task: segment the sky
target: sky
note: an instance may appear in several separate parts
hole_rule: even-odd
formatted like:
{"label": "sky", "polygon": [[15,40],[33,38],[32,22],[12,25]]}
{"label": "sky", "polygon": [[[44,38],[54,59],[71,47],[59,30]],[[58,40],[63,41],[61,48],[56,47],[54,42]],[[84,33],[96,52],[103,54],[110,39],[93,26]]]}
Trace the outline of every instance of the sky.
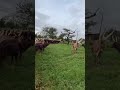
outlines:
{"label": "sky", "polygon": [[[77,30],[76,31],[75,35],[77,35],[77,31],[78,33],[78,38],[84,38],[85,36],[85,0],[35,0],[35,31],[36,33],[41,31],[43,27],[48,26],[52,26],[56,28],[57,28],[58,32],[59,35],[63,29],[64,28],[71,29],[73,31]],[[74,39],[77,37],[72,38]]]}
{"label": "sky", "polygon": [[22,0],[0,0],[0,18],[4,17],[5,16],[9,15],[15,12],[16,8],[16,4]]}
{"label": "sky", "polygon": [[97,25],[92,28],[93,32],[97,32],[96,33],[99,31],[101,19],[102,15],[100,14],[103,13],[103,20],[102,31],[104,31],[106,27],[108,29],[114,27],[112,28],[117,28],[115,29],[120,30],[120,22],[119,17],[120,19],[120,12],[119,14],[120,10],[120,0],[86,0],[85,5],[86,7],[84,8],[88,9],[93,12],[98,8],[100,8],[99,12],[98,12],[96,17],[92,19],[96,21],[97,21]]}
{"label": "sky", "polygon": [[[120,29],[120,21],[119,19],[120,15],[119,10],[120,12],[120,0],[84,0],[35,0],[35,19],[35,23],[36,29],[35,27],[36,32],[42,31],[41,30],[43,26],[50,26],[57,27],[59,34],[61,32],[63,28],[67,28],[73,30],[73,32],[76,28],[78,32],[79,30],[79,37],[84,37],[85,31],[85,18],[84,20],[85,14],[85,8],[88,9],[89,9],[94,12],[97,8],[101,8],[101,10],[103,13],[104,18],[103,23],[104,26],[102,27],[108,27],[106,28],[113,27],[117,27],[119,31]],[[14,12],[15,11],[16,3],[23,0],[0,0],[0,18]],[[95,20],[97,20],[98,24],[93,28],[93,31],[97,32],[99,27],[100,27],[99,23],[100,23],[101,17],[100,12],[99,12],[96,17]]]}

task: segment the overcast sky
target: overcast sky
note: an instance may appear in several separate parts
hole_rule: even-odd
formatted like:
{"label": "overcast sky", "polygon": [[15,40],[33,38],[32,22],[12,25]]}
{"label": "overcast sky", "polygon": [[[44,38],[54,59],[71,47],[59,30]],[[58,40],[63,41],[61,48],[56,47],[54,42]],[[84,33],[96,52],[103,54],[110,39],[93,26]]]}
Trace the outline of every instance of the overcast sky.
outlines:
{"label": "overcast sky", "polygon": [[5,16],[8,15],[13,14],[15,12],[16,8],[16,4],[22,0],[0,0],[0,18]]}
{"label": "overcast sky", "polygon": [[79,34],[79,38],[82,37],[84,38],[85,34],[85,0],[35,0],[35,28],[36,32],[40,32],[42,28],[42,27],[47,26],[52,26],[56,28],[57,28],[59,33],[61,32],[63,28],[67,28],[73,30],[73,32],[76,28]]}
{"label": "overcast sky", "polygon": [[94,12],[97,8],[100,8],[100,11],[98,12],[96,17],[92,19],[95,19],[93,20],[97,21],[98,24],[93,28],[93,31],[98,32],[100,27],[101,15],[100,13],[102,12],[103,14],[103,25],[102,29],[103,31],[105,26],[107,28],[116,27],[119,31],[120,29],[120,18],[119,20],[120,16],[120,0],[86,0],[86,4],[85,2],[86,9],[90,9],[89,10]]}
{"label": "overcast sky", "polygon": [[[51,26],[56,27],[59,31],[60,33],[63,28],[67,28],[73,30],[73,32],[76,28],[79,32],[79,37],[84,37],[85,31],[85,18],[84,20],[85,14],[85,5],[87,10],[88,9],[89,9],[94,12],[97,8],[101,8],[101,11],[103,11],[104,19],[104,27],[117,27],[120,31],[120,19],[119,21],[120,13],[120,0],[86,0],[35,0],[35,15],[36,13],[35,20],[36,32],[41,31],[42,27],[45,26]],[[15,11],[16,3],[22,0],[0,0],[0,18],[7,15],[12,13]],[[101,17],[100,13],[99,11],[95,20],[96,20],[99,22],[94,29],[94,31],[98,31],[98,29]]]}

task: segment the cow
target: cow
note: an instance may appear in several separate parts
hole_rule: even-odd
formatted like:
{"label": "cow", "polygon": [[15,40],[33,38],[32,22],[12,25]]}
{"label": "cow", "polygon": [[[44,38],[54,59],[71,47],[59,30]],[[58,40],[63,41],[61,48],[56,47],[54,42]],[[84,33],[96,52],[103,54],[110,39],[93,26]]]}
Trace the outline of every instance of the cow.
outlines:
{"label": "cow", "polygon": [[112,38],[113,41],[112,48],[115,48],[120,54],[120,43],[117,37],[115,36],[116,37]]}
{"label": "cow", "polygon": [[100,63],[100,58],[105,46],[105,41],[113,34],[114,30],[110,32],[106,37],[104,36],[106,32],[104,30],[104,32],[100,37],[99,35],[99,39],[95,40],[93,40],[91,44],[93,44],[91,46],[91,50],[93,55],[95,58],[95,62],[96,64],[100,64],[101,62]]}
{"label": "cow", "polygon": [[10,56],[11,56],[11,62],[13,62],[13,58],[16,62],[18,58],[18,55],[21,60],[22,54],[22,53],[26,51],[30,46],[34,45],[34,32],[27,31],[23,31],[22,30],[20,31],[19,31],[15,30],[17,31],[11,30],[2,30],[0,36],[1,40],[0,38],[0,59],[3,60],[7,57]]}
{"label": "cow", "polygon": [[5,56],[11,56],[11,62],[12,64],[14,59],[17,63],[18,56],[20,55],[20,50],[19,45],[17,40],[11,38],[7,38],[9,39],[6,39],[0,42],[0,59],[3,60],[7,57]]}
{"label": "cow", "polygon": [[120,43],[118,42],[114,42],[112,46],[114,48],[120,53]]}
{"label": "cow", "polygon": [[79,46],[79,43],[76,41],[78,40],[74,41],[76,42],[72,41],[72,45],[73,53],[76,53]]}
{"label": "cow", "polygon": [[39,51],[44,51],[44,47],[45,49],[49,44],[50,43],[46,40],[41,39],[41,40],[36,42],[35,45],[35,47],[36,51],[41,50]]}

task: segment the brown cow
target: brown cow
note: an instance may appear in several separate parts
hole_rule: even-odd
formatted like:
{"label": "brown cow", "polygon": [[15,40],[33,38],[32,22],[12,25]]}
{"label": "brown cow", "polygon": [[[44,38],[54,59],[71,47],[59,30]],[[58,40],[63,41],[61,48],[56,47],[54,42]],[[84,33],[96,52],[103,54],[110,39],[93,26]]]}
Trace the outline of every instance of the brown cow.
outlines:
{"label": "brown cow", "polygon": [[18,55],[19,57],[20,51],[19,44],[17,40],[10,38],[6,38],[8,39],[4,39],[0,41],[0,60],[2,60],[8,56],[11,56],[11,62],[13,62],[13,58],[14,60],[14,57],[16,62]]}
{"label": "brown cow", "polygon": [[6,30],[4,31],[5,30],[0,31],[1,35],[0,33],[0,39],[1,37],[0,42],[0,59],[2,59],[2,60],[7,57],[10,56],[12,57],[12,61],[14,57],[16,61],[18,56],[20,56],[21,59],[21,57],[23,52],[25,52],[29,47],[33,45],[34,41],[34,32],[24,31],[20,30],[22,31],[16,31],[18,30],[14,31]]}
{"label": "brown cow", "polygon": [[75,41],[72,41],[72,45],[73,53],[76,53],[79,46],[79,45],[77,41],[73,42]]}
{"label": "brown cow", "polygon": [[94,54],[95,60],[96,63],[100,63],[100,58],[103,51],[105,45],[104,44],[106,39],[107,39],[112,35],[114,31],[113,31],[107,35],[105,38],[104,34],[105,36],[105,32],[104,31],[103,35],[100,36],[98,40],[93,40],[92,43],[91,49],[93,56]]}

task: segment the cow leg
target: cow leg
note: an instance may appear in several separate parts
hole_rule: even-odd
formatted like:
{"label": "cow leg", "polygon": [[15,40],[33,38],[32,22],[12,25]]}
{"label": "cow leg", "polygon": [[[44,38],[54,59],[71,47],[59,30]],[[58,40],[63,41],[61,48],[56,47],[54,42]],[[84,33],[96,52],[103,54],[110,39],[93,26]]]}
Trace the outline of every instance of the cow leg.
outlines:
{"label": "cow leg", "polygon": [[95,56],[95,64],[97,64],[97,56]]}
{"label": "cow leg", "polygon": [[73,55],[75,53],[74,49],[74,45],[72,48],[73,48]]}
{"label": "cow leg", "polygon": [[77,50],[75,48],[75,53],[77,53]]}
{"label": "cow leg", "polygon": [[11,56],[11,64],[12,64],[14,60],[14,56]]}
{"label": "cow leg", "polygon": [[15,64],[19,63],[18,62],[17,58],[18,56],[19,55],[15,55]]}
{"label": "cow leg", "polygon": [[75,52],[74,47],[72,51],[74,55]]}
{"label": "cow leg", "polygon": [[100,60],[99,56],[96,56],[96,64],[100,64]]}
{"label": "cow leg", "polygon": [[96,63],[96,56],[93,52],[92,55],[93,59],[93,63],[97,64]]}
{"label": "cow leg", "polygon": [[44,47],[43,50],[44,52]]}
{"label": "cow leg", "polygon": [[75,50],[77,54],[77,47]]}
{"label": "cow leg", "polygon": [[101,64],[100,58],[98,56],[98,64]]}
{"label": "cow leg", "polygon": [[22,58],[22,52],[20,52],[19,56],[19,60],[23,59]]}
{"label": "cow leg", "polygon": [[101,55],[101,53],[99,53],[98,59],[98,63],[101,64],[102,64],[100,59]]}
{"label": "cow leg", "polygon": [[97,66],[98,63],[98,59],[97,55],[93,55],[94,57],[94,61]]}
{"label": "cow leg", "polygon": [[36,49],[36,53],[38,50],[40,49]]}

